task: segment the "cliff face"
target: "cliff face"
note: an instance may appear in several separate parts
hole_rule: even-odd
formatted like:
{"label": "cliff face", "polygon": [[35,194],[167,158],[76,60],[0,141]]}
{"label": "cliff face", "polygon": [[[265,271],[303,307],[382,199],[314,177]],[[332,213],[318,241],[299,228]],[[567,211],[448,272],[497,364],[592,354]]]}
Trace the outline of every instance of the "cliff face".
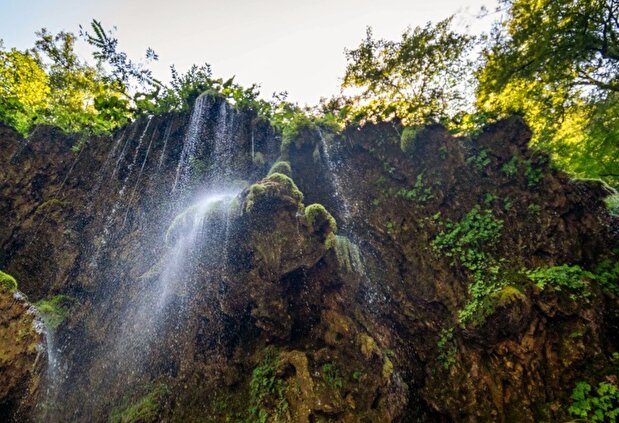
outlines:
{"label": "cliff face", "polygon": [[[137,121],[109,137],[88,140],[78,153],[70,152],[74,139],[42,126],[26,142],[7,128],[0,128],[0,148],[6,161],[0,180],[0,207],[5,218],[0,227],[0,267],[17,278],[21,289],[33,302],[61,294],[69,298],[53,338],[53,372],[46,372],[37,407],[15,419],[153,421],[164,419],[188,421],[556,421],[566,418],[572,389],[578,381],[616,383],[617,319],[617,272],[618,224],[604,207],[605,188],[594,182],[573,181],[550,167],[544,156],[527,148],[530,132],[517,118],[494,124],[473,140],[457,139],[438,126],[407,134],[396,124],[367,125],[336,135],[306,127],[284,147],[268,125],[247,112],[238,112],[218,99],[201,97],[191,115],[161,116]],[[15,400],[21,392],[12,388],[0,400],[4,415],[15,412]],[[266,174],[280,155],[291,165],[282,164]]]}

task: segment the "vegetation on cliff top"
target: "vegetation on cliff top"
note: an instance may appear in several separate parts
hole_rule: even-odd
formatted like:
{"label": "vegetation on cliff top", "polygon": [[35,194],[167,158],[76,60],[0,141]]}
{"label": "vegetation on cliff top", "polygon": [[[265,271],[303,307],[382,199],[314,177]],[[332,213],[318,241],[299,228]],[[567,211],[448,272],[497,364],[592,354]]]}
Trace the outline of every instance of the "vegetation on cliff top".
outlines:
{"label": "vegetation on cliff top", "polygon": [[[142,114],[152,114],[189,109],[198,95],[204,92],[223,97],[237,106],[252,109],[282,133],[284,147],[299,135],[301,128],[315,129],[320,125],[339,130],[345,125],[396,118],[416,126],[440,122],[459,132],[477,131],[484,123],[512,113],[521,113],[533,131],[533,143],[549,152],[558,165],[580,176],[601,178],[614,187],[619,187],[619,148],[616,140],[619,133],[619,75],[619,52],[616,2],[578,0],[573,2],[544,0],[532,3],[527,0],[501,0],[500,16],[491,32],[477,38],[456,32],[452,27],[453,18],[406,30],[398,41],[375,39],[370,27],[358,47],[346,51],[347,66],[343,81],[344,92],[312,108],[305,109],[286,101],[286,93],[275,94],[270,102],[259,98],[258,86],[243,87],[231,80],[214,78],[209,64],[194,66],[182,76],[172,66],[169,86],[155,79],[146,64],[159,58],[152,49],[146,49],[146,63],[134,62],[118,48],[118,40],[97,21],[93,20],[90,30],[81,29],[79,36],[94,48],[96,67],[79,58],[75,52],[76,35],[64,32],[54,35],[45,30],[40,31],[34,49],[23,51],[0,48],[0,121],[26,134],[34,124],[45,123],[55,125],[66,131],[106,132]],[[403,139],[413,141],[415,131],[408,131]]]}

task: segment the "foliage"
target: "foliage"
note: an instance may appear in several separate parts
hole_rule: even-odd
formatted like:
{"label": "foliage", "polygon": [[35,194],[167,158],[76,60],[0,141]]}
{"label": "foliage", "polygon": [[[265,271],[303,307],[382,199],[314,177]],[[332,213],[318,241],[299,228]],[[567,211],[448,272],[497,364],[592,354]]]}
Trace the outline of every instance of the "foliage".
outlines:
{"label": "foliage", "polygon": [[579,266],[560,265],[562,266],[545,267],[527,271],[526,273],[529,279],[535,283],[537,287],[543,290],[548,286],[557,291],[564,289],[571,293],[569,295],[572,300],[589,297],[591,294],[587,280],[595,279],[592,273],[585,271]]}
{"label": "foliage", "polygon": [[121,86],[108,80],[100,68],[91,66],[79,59],[75,51],[75,37],[72,33],[63,32],[53,35],[43,28],[38,34],[34,49],[22,52],[12,49],[8,51],[0,50],[0,120],[25,135],[34,124],[50,124],[69,132],[83,131],[90,133],[102,133],[127,122],[133,116],[123,95]]}
{"label": "foliage", "polygon": [[[305,216],[308,226],[315,232],[329,232],[333,233],[337,232],[337,225],[335,219],[325,208],[322,204],[311,204],[305,208]],[[328,227],[328,231],[324,229]]]}
{"label": "foliage", "polygon": [[73,300],[68,296],[60,294],[49,298],[38,301],[35,305],[48,329],[52,330],[56,330],[62,323],[66,319],[69,307],[72,305]]}
{"label": "foliage", "polygon": [[475,206],[460,222],[449,221],[444,224],[444,228],[431,243],[435,252],[443,253],[447,257],[451,258],[451,266],[464,266],[473,281],[469,288],[470,297],[468,302],[459,314],[460,322],[464,324],[471,323],[475,325],[482,323],[488,315],[493,312],[493,296],[504,286],[504,282],[499,278],[500,267],[498,263],[488,251],[495,246],[501,236],[503,221],[495,218],[490,210],[480,211],[480,206]]}
{"label": "foliage", "polygon": [[501,167],[501,171],[507,176],[509,177],[513,177],[517,173],[518,165],[518,159],[515,155],[506,163]]}
{"label": "foliage", "polygon": [[540,182],[543,177],[543,170],[540,168],[536,168],[533,163],[530,159],[523,162],[525,169],[525,175],[527,179],[528,186],[531,188],[536,186]]}
{"label": "foliage", "polygon": [[342,389],[344,387],[344,383],[339,369],[335,363],[324,363],[321,368],[321,373],[323,378],[327,383],[329,385],[334,388],[338,389]]}
{"label": "foliage", "polygon": [[472,38],[455,32],[451,30],[452,17],[433,25],[429,24],[404,31],[400,41],[392,41],[374,38],[371,29],[367,28],[366,37],[356,49],[345,51],[348,62],[342,86],[361,89],[362,93],[354,97],[349,114],[361,115],[371,120],[388,120],[394,117],[401,118],[406,125],[420,125],[441,120],[454,110],[459,110],[465,99],[461,89],[469,68],[466,55],[472,46]]}
{"label": "foliage", "polygon": [[16,291],[18,287],[16,279],[12,276],[7,273],[0,271],[0,290],[5,292],[12,293]]}
{"label": "foliage", "polygon": [[605,202],[611,214],[615,216],[619,216],[619,193],[615,193],[605,198]]}
{"label": "foliage", "polygon": [[606,382],[600,382],[596,390],[592,393],[592,386],[586,382],[582,381],[577,383],[575,388],[573,389],[571,397],[573,402],[568,410],[571,415],[584,419],[590,422],[615,422],[619,414],[619,390],[616,385]]}
{"label": "foliage", "polygon": [[479,171],[483,171],[491,162],[489,155],[489,150],[486,148],[482,148],[477,154],[470,157],[465,162]]}
{"label": "foliage", "polygon": [[457,346],[455,342],[454,335],[454,327],[450,328],[446,328],[441,331],[437,345],[439,352],[438,360],[446,370],[455,365],[457,361]]}
{"label": "foliage", "polygon": [[423,173],[420,173],[417,177],[414,186],[409,190],[403,188],[398,191],[397,196],[409,201],[415,202],[421,205],[425,204],[434,198],[431,188],[426,185],[423,180]]}
{"label": "foliage", "polygon": [[483,52],[484,64],[477,73],[479,84],[477,104],[481,111],[499,116],[521,111],[533,131],[533,142],[551,153],[553,158],[563,167],[579,175],[604,178],[616,187],[619,176],[619,155],[617,151],[616,135],[619,131],[618,102],[619,80],[617,74],[619,67],[619,56],[617,16],[617,1],[587,0],[541,0],[533,2],[526,0],[501,0],[507,13],[496,25]]}
{"label": "foliage", "polygon": [[170,392],[168,387],[163,384],[158,384],[151,389],[147,394],[134,403],[130,404],[126,404],[119,408],[113,410],[109,420],[112,423],[153,423],[161,420],[160,415],[163,401]]}
{"label": "foliage", "polygon": [[278,360],[278,355],[274,350],[268,349],[262,361],[253,369],[250,384],[250,397],[249,410],[253,421],[261,423],[265,423],[272,418],[276,421],[284,421],[288,411],[288,403],[285,397],[285,393],[287,388],[287,383],[283,380],[277,377],[276,371]]}
{"label": "foliage", "polygon": [[606,293],[610,293],[619,296],[619,261],[611,261],[609,258],[601,262],[596,268],[593,277],[601,286]]}

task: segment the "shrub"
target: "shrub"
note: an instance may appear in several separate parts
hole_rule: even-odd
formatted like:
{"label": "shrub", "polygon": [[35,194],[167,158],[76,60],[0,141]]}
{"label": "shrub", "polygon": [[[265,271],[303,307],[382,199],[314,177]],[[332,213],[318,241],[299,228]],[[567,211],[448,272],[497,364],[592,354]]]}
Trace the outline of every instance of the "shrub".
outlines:
{"label": "shrub", "polygon": [[591,392],[593,388],[586,382],[578,382],[571,395],[573,402],[567,411],[572,415],[583,419],[590,422],[615,422],[619,414],[619,389],[613,384],[605,382],[600,382],[595,392]]}
{"label": "shrub", "polygon": [[421,205],[426,203],[434,198],[431,188],[425,185],[423,179],[423,172],[417,176],[416,181],[413,187],[409,190],[404,189],[400,189],[397,193],[398,197],[411,201],[415,202]]}
{"label": "shrub", "polygon": [[455,365],[457,360],[457,346],[455,342],[454,335],[454,327],[450,328],[446,328],[441,331],[437,345],[439,352],[438,360],[446,370]]}
{"label": "shrub", "polygon": [[511,177],[515,175],[517,171],[518,165],[518,158],[514,156],[510,161],[504,164],[501,168],[501,170],[506,176]]}
{"label": "shrub", "polygon": [[594,279],[594,275],[584,270],[578,266],[560,265],[562,266],[545,267],[527,271],[526,273],[530,280],[534,282],[536,286],[543,290],[548,286],[557,291],[561,291],[566,288],[570,293],[569,297],[573,300],[590,297],[591,293],[587,279]]}
{"label": "shrub", "polygon": [[489,155],[489,150],[483,147],[478,153],[478,154],[467,159],[466,162],[467,164],[472,166],[480,171],[484,170],[491,162]]}
{"label": "shrub", "polygon": [[499,279],[500,267],[498,262],[486,251],[498,243],[503,227],[503,221],[495,218],[490,210],[480,211],[480,206],[476,206],[459,222],[448,221],[445,225],[444,229],[432,242],[432,246],[435,252],[442,253],[451,259],[451,265],[464,267],[473,281],[469,288],[470,300],[459,313],[460,322],[464,324],[470,323],[474,325],[481,324],[494,310],[493,297],[506,283]]}
{"label": "shrub", "polygon": [[0,271],[0,291],[9,292],[7,293],[12,293],[16,291],[18,287],[16,279],[12,276],[4,272]]}

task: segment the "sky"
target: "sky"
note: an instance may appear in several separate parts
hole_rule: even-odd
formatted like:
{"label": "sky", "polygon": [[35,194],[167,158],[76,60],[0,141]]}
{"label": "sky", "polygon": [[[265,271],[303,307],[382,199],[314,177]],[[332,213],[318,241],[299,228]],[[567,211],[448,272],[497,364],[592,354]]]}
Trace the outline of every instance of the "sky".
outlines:
{"label": "sky", "polygon": [[[170,78],[169,65],[174,64],[181,73],[194,64],[211,63],[214,76],[226,78],[235,75],[235,81],[244,85],[259,83],[263,94],[267,99],[273,92],[288,91],[290,100],[301,104],[316,104],[320,98],[337,94],[346,66],[344,48],[354,49],[364,37],[366,27],[370,25],[376,38],[397,39],[406,28],[441,20],[456,13],[456,27],[476,34],[489,29],[492,18],[482,20],[475,18],[483,5],[493,11],[497,0],[213,0],[0,0],[0,35],[5,47],[28,48],[33,47],[36,31],[44,27],[53,32],[64,30],[78,33],[80,23],[85,27],[94,18],[101,21],[105,29],[115,27],[120,49],[127,52],[132,59],[143,59],[147,47],[152,47],[159,56],[159,61],[150,64],[156,77],[164,81]],[[89,51],[83,46],[77,49],[86,57]]]}

